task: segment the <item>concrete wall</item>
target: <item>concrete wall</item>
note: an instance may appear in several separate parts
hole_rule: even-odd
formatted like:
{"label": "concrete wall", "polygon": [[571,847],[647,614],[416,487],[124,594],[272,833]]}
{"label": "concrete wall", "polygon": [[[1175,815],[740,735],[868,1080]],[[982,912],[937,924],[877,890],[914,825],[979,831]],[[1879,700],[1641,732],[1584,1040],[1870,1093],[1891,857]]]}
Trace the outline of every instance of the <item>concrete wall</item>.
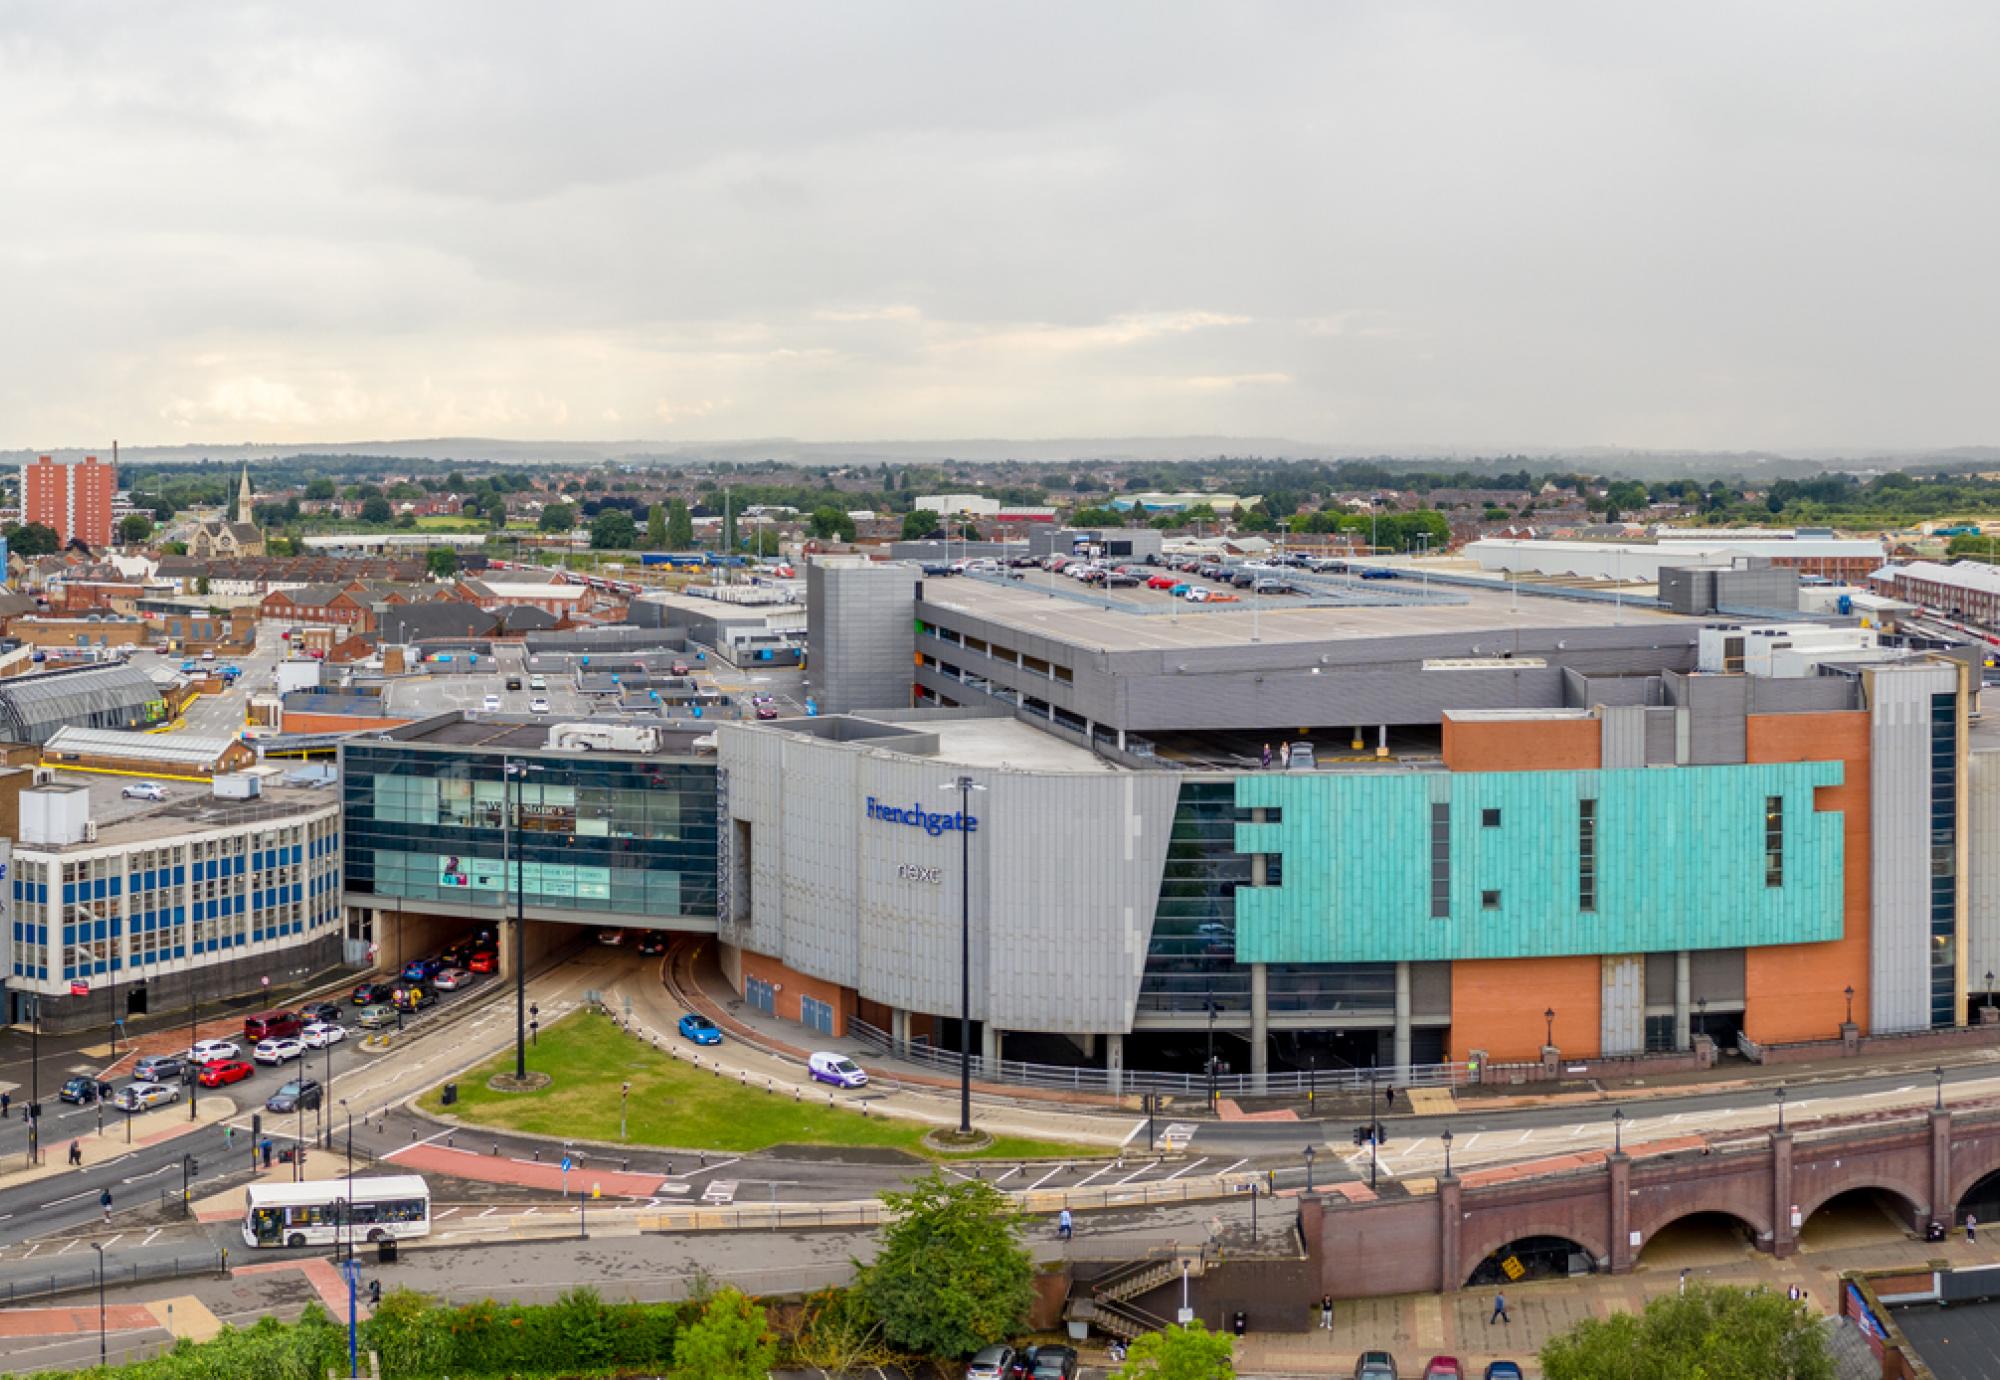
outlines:
{"label": "concrete wall", "polygon": [[1970,752],[1963,787],[1968,799],[1968,845],[1969,861],[1968,912],[1966,919],[1968,980],[1975,991],[1985,991],[1985,972],[2000,973],[2000,751]]}
{"label": "concrete wall", "polygon": [[1872,804],[1872,928],[1870,1028],[1877,1031],[1914,1029],[1931,1024],[1931,719],[1930,696],[1957,688],[1957,672],[1951,667],[1879,668],[1866,673],[1871,714]]}

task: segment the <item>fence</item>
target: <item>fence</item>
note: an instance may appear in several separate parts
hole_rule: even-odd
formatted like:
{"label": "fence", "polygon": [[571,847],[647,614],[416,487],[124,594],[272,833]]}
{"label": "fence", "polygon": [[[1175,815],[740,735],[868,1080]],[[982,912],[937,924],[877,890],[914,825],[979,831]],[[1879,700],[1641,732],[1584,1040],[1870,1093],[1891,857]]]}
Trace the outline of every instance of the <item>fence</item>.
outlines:
{"label": "fence", "polygon": [[[1367,1094],[1371,1088],[1456,1087],[1471,1081],[1469,1067],[1462,1063],[1430,1064],[1372,1070],[1352,1068],[1272,1071],[1265,1074],[1219,1074],[1131,1069],[1120,1070],[1118,1088],[1112,1087],[1108,1070],[1082,1066],[1048,1065],[972,1055],[971,1076],[984,1082],[1104,1094],[1153,1092],[1203,1098],[1212,1089],[1218,1097],[1263,1096],[1305,1098],[1310,1095]],[[912,1041],[899,1050],[889,1033],[851,1016],[847,1024],[849,1037],[880,1053],[956,1077],[961,1067],[960,1053]]]}
{"label": "fence", "polygon": [[[134,1285],[160,1280],[227,1274],[227,1251],[213,1249],[161,1259],[107,1265],[103,1277],[107,1287]],[[6,1306],[98,1287],[99,1275],[95,1259],[77,1260],[79,1268],[68,1271],[24,1273],[7,1278],[4,1300]]]}

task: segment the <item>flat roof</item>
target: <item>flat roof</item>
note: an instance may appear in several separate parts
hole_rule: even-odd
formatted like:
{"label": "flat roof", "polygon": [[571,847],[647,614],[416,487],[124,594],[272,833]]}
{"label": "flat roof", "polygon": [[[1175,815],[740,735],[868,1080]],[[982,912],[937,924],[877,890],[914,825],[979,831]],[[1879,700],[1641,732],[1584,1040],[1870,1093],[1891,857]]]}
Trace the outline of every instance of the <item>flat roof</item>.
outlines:
{"label": "flat roof", "polygon": [[[1003,585],[959,577],[925,583],[922,602],[936,609],[961,612],[1069,644],[1103,652],[1172,651],[1492,632],[1518,628],[1590,628],[1653,625],[1692,629],[1709,620],[1630,603],[1617,610],[1609,604],[1487,589],[1454,584],[1449,591],[1455,602],[1402,602],[1378,605],[1309,605],[1280,596],[1222,604],[1191,605],[1156,591],[1116,590],[1117,602],[1143,606],[1141,595],[1164,607],[1179,603],[1180,611],[1148,613],[1098,606],[1050,593],[1039,581]],[[1394,583],[1419,587],[1414,572]]]}
{"label": "flat roof", "polygon": [[1892,1307],[1891,1317],[1938,1380],[1990,1380],[1997,1374],[1995,1357],[2000,1357],[2000,1303],[1957,1303],[1946,1309],[1928,1304]]}
{"label": "flat roof", "polygon": [[976,766],[1040,772],[1101,773],[1119,770],[1090,751],[1010,717],[920,720],[904,726],[937,735],[939,745],[938,758]]}
{"label": "flat roof", "polygon": [[90,848],[143,846],[178,837],[260,820],[282,823],[288,818],[324,807],[338,807],[342,798],[336,782],[315,786],[285,784],[277,772],[262,778],[261,797],[245,800],[216,798],[207,782],[161,781],[169,797],[166,803],[125,801],[120,792],[135,778],[58,772],[56,785],[87,789],[90,795],[89,817],[98,824],[96,841],[57,846],[19,842],[16,849],[31,852],[63,852]]}
{"label": "flat roof", "polygon": [[712,727],[671,726],[660,722],[636,721],[629,716],[589,716],[538,717],[481,715],[477,720],[459,714],[415,721],[409,725],[375,734],[360,733],[346,741],[364,745],[379,739],[436,746],[481,748],[485,750],[546,751],[549,733],[557,725],[588,724],[655,729],[660,734],[662,745],[658,753],[628,753],[613,751],[593,755],[613,758],[692,755],[697,741],[714,731]]}

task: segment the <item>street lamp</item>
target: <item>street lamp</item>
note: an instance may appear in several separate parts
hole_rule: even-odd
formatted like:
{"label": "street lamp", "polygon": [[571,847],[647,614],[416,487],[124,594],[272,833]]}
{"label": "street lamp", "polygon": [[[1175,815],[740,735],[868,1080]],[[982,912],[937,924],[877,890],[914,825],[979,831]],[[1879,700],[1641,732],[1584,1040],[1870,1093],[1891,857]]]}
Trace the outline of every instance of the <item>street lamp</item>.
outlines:
{"label": "street lamp", "polygon": [[356,1293],[361,1266],[351,1253],[343,1263],[342,1270],[348,1286],[350,1308],[349,1312],[350,1376],[358,1376],[358,1335]]}
{"label": "street lamp", "polygon": [[[354,1163],[352,1138],[353,1116],[346,1099],[341,1099],[338,1103],[346,1118],[346,1159],[347,1199],[351,1204],[353,1196]],[[352,1239],[352,1216],[350,1211],[344,1220],[345,1256],[349,1262],[353,1260]]]}
{"label": "street lamp", "polygon": [[[1846,1011],[1845,1024],[1852,1025],[1852,1010],[1855,993],[1854,987],[1850,984],[1844,988],[1844,996],[1846,1000]],[[1987,980],[1990,988],[1992,980],[1990,973]]]}
{"label": "street lamp", "polygon": [[1446,1180],[1451,1178],[1451,1148],[1453,1140],[1453,1132],[1447,1127],[1442,1133],[1441,1140],[1444,1151],[1444,1169],[1443,1176]]}
{"label": "street lamp", "polygon": [[1787,1096],[1787,1089],[1781,1085],[1776,1090],[1775,1095],[1777,1106],[1777,1133],[1781,1135],[1785,1133],[1785,1123],[1784,1119]]}
{"label": "street lamp", "polygon": [[1552,1029],[1555,1016],[1554,1009],[1550,1007],[1544,1011],[1545,1023],[1545,1046],[1552,1047],[1553,1043]]}
{"label": "street lamp", "polygon": [[516,1080],[526,1082],[526,1022],[524,920],[524,869],[518,816],[521,796],[521,779],[526,773],[528,765],[503,758],[503,782],[513,785],[513,803],[506,810],[503,825],[505,829],[505,851],[512,864],[515,884],[515,903],[514,961],[516,994]]}
{"label": "street lamp", "polygon": [[972,1131],[970,1120],[970,935],[969,912],[970,871],[969,848],[970,830],[967,826],[971,792],[986,790],[968,775],[961,774],[943,788],[958,791],[960,798],[959,832],[961,841],[961,1006],[960,1029],[961,1060],[959,1136],[970,1138]]}
{"label": "street lamp", "polygon": [[1205,1068],[1207,1080],[1207,1105],[1211,1115],[1215,1111],[1217,1098],[1215,1058],[1213,1048],[1215,1022],[1218,1010],[1211,985],[1205,997],[1204,1004],[1207,1017],[1207,1044]]}
{"label": "street lamp", "polygon": [[1614,1154],[1622,1154],[1622,1123],[1626,1119],[1622,1107],[1614,1109],[1612,1118],[1614,1129]]}
{"label": "street lamp", "polygon": [[1304,1156],[1306,1171],[1306,1191],[1310,1193],[1313,1189],[1313,1164],[1316,1153],[1316,1147],[1309,1143],[1304,1150]]}
{"label": "street lamp", "polygon": [[104,1368],[108,1365],[107,1350],[106,1300],[105,1289],[105,1244],[93,1241],[92,1245],[97,1254],[97,1266],[100,1313],[100,1368]]}

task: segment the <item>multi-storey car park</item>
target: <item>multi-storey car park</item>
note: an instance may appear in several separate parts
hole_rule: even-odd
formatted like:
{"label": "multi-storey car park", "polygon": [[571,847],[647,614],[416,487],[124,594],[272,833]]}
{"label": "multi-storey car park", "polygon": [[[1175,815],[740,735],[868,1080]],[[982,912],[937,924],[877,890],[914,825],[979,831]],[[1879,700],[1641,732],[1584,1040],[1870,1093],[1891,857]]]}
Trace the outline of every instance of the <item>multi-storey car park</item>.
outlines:
{"label": "multi-storey car park", "polygon": [[[1197,608],[1142,589],[1093,594],[1042,577],[930,580],[902,564],[826,561],[809,570],[810,676],[821,715],[560,748],[549,725],[443,714],[344,748],[348,905],[361,908],[385,959],[420,950],[442,926],[523,913],[538,952],[581,923],[716,934],[722,970],[748,1003],[821,1032],[957,1047],[962,905],[969,920],[974,1048],[988,1056],[1095,1067],[1115,1086],[1128,1068],[1199,1068],[1209,1046],[1238,1073],[1432,1063],[1685,1049],[1694,1036],[1769,1043],[1836,1038],[1849,1016],[1862,1033],[1950,1027],[1974,1018],[2000,960],[2000,876],[1974,841],[2000,834],[2000,757],[1984,751],[1969,660],[1896,645],[1847,618],[1745,626],[1580,598],[1328,578],[1298,597]],[[507,820],[534,873],[515,896]],[[1311,768],[1286,770],[1285,743],[1311,745]]]}

